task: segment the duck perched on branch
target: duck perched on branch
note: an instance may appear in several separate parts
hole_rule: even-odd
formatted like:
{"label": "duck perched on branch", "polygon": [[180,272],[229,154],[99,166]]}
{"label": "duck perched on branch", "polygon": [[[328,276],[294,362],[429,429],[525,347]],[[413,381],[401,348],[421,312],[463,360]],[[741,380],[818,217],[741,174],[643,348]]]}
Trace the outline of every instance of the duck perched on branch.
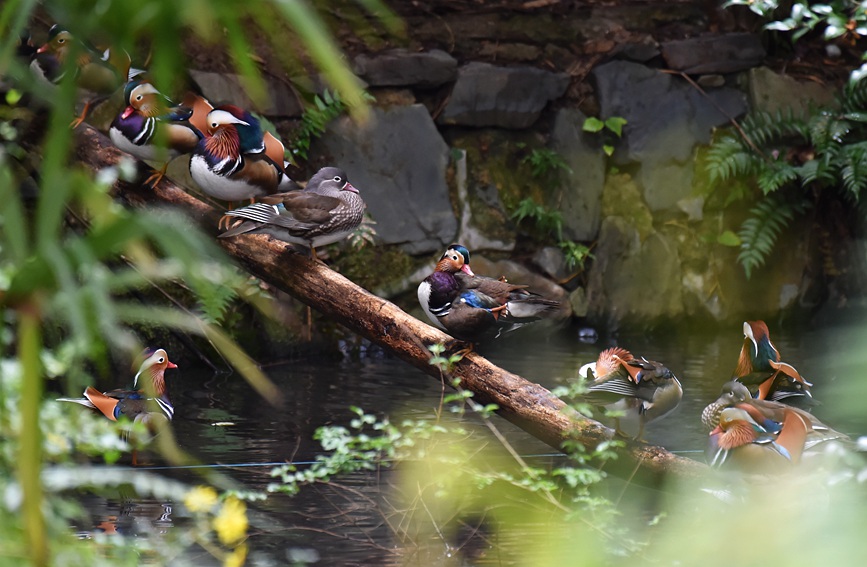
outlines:
{"label": "duck perched on branch", "polygon": [[281,142],[263,130],[258,120],[250,113],[234,105],[223,105],[210,111],[207,116],[204,138],[200,140],[193,153],[189,167],[191,177],[203,192],[215,198],[231,202],[260,197],[298,188],[285,172],[284,148]]}
{"label": "duck perched on branch", "polygon": [[315,248],[342,240],[356,230],[363,220],[365,204],[358,191],[348,180],[346,174],[342,169],[334,167],[323,167],[312,177],[303,191],[294,191],[262,197],[258,203],[228,211],[221,221],[221,225],[236,221],[240,221],[221,234],[220,239],[243,234],[267,234],[281,240],[309,246],[312,258],[318,259]]}
{"label": "duck perched on branch", "polygon": [[102,52],[74,37],[70,32],[56,23],[49,30],[46,43],[37,49],[30,64],[31,71],[37,79],[50,86],[58,85],[70,70],[74,75],[75,84],[80,88],[97,94],[97,97],[87,101],[81,114],[72,122],[72,127],[78,127],[87,117],[91,107],[106,99],[123,85],[129,79],[143,72],[130,66],[132,62],[128,53],[119,49],[107,49]]}
{"label": "duck perched on branch", "polygon": [[213,109],[205,99],[192,94],[185,98],[184,105],[177,105],[159,91],[147,80],[133,79],[127,83],[124,89],[124,108],[116,117],[109,128],[109,135],[113,143],[120,149],[142,160],[164,162],[163,167],[148,178],[146,184],[155,187],[165,175],[168,162],[180,155],[192,153],[204,136],[199,128],[205,127],[207,114]]}
{"label": "duck perched on branch", "polygon": [[417,294],[421,306],[432,323],[458,339],[473,343],[496,337],[538,320],[559,308],[559,302],[546,299],[527,290],[527,286],[512,284],[505,281],[475,275],[470,266],[470,253],[463,245],[452,244],[438,261],[434,272],[419,284]]}

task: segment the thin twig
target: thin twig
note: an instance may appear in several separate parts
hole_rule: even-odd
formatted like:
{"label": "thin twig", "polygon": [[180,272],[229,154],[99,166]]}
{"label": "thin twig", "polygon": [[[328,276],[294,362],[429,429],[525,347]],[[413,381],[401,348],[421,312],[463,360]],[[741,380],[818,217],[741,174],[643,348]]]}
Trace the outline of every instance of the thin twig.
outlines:
{"label": "thin twig", "polygon": [[760,156],[768,162],[769,159],[755,144],[749,137],[737,121],[726,112],[714,99],[710,97],[704,89],[685,73],[681,71],[669,70],[664,69],[660,72],[680,76],[707,98],[712,105],[722,114],[739,133],[746,143]]}

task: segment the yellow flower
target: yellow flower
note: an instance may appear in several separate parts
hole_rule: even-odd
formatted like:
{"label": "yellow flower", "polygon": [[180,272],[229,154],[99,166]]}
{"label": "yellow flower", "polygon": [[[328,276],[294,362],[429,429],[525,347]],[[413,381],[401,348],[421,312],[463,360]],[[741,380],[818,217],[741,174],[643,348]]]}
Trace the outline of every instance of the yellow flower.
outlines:
{"label": "yellow flower", "polygon": [[184,502],[188,510],[192,512],[207,512],[213,508],[217,501],[217,492],[212,488],[204,486],[197,486],[188,492],[184,499]]}
{"label": "yellow flower", "polygon": [[225,556],[223,567],[241,567],[244,565],[247,553],[247,547],[245,543],[237,547],[230,553]]}
{"label": "yellow flower", "polygon": [[223,504],[218,515],[213,521],[213,525],[221,542],[225,545],[230,546],[234,544],[246,536],[248,525],[248,521],[246,515],[246,503],[233,497],[229,497]]}

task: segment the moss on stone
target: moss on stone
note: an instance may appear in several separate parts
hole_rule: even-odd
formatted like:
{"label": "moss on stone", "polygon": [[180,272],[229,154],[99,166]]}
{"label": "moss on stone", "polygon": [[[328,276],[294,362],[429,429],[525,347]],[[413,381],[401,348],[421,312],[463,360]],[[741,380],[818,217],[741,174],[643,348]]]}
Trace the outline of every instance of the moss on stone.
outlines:
{"label": "moss on stone", "polygon": [[396,246],[366,246],[358,250],[347,248],[335,259],[334,268],[346,277],[365,289],[370,290],[378,289],[402,280],[412,273],[414,267],[412,258]]}
{"label": "moss on stone", "polygon": [[623,218],[638,231],[641,240],[644,241],[653,231],[653,215],[642,199],[641,190],[629,174],[623,173],[608,173],[603,190],[601,206],[602,217],[618,216]]}
{"label": "moss on stone", "polygon": [[533,177],[530,167],[523,162],[529,147],[537,146],[539,142],[530,134],[520,136],[513,132],[505,133],[492,129],[454,137],[450,142],[452,146],[465,150],[467,155],[468,197],[474,224],[484,234],[503,241],[511,241],[514,237],[514,226],[509,216],[523,199],[531,198],[538,203],[543,203],[546,192],[551,190],[544,182]]}

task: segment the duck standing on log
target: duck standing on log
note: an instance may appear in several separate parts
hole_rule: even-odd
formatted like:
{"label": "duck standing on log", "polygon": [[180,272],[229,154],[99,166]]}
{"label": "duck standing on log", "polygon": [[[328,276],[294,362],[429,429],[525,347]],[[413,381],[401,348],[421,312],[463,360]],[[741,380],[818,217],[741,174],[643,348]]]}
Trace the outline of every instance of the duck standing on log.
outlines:
{"label": "duck standing on log", "polygon": [[221,220],[221,225],[237,220],[239,222],[221,234],[220,239],[243,234],[268,234],[280,240],[309,246],[313,260],[318,260],[315,248],[342,240],[356,230],[363,220],[365,204],[358,191],[348,180],[345,171],[336,167],[323,167],[312,177],[303,191],[293,191],[262,197],[258,203],[228,211]]}
{"label": "duck standing on log", "polygon": [[184,105],[177,105],[159,91],[147,80],[133,79],[127,83],[124,89],[124,108],[116,117],[109,128],[109,135],[113,143],[120,149],[142,160],[164,162],[162,168],[151,175],[145,182],[152,187],[156,186],[165,175],[169,161],[180,155],[192,153],[203,136],[201,129],[206,125],[206,116],[213,108],[204,99],[195,95],[188,96]]}
{"label": "duck standing on log", "polygon": [[527,290],[525,285],[518,285],[481,276],[476,276],[470,267],[470,253],[463,245],[452,244],[438,261],[434,272],[419,284],[417,292],[420,305],[432,323],[460,340],[475,343],[509,332],[536,321],[560,307],[558,302],[546,299]]}
{"label": "duck standing on log", "polygon": [[205,137],[199,141],[191,157],[189,168],[193,181],[209,196],[230,202],[252,199],[298,188],[285,172],[284,151],[282,143],[271,135],[263,131],[259,122],[252,114],[234,105],[222,105],[207,114]]}
{"label": "duck standing on log", "polygon": [[132,68],[130,55],[123,50],[107,49],[101,53],[90,45],[76,39],[70,32],[59,25],[55,23],[49,30],[46,43],[37,49],[30,64],[31,73],[42,83],[55,87],[66,75],[71,70],[74,75],[75,84],[80,88],[97,94],[96,98],[87,101],[82,112],[72,123],[73,128],[84,122],[93,106],[105,100],[129,79],[144,71]]}

